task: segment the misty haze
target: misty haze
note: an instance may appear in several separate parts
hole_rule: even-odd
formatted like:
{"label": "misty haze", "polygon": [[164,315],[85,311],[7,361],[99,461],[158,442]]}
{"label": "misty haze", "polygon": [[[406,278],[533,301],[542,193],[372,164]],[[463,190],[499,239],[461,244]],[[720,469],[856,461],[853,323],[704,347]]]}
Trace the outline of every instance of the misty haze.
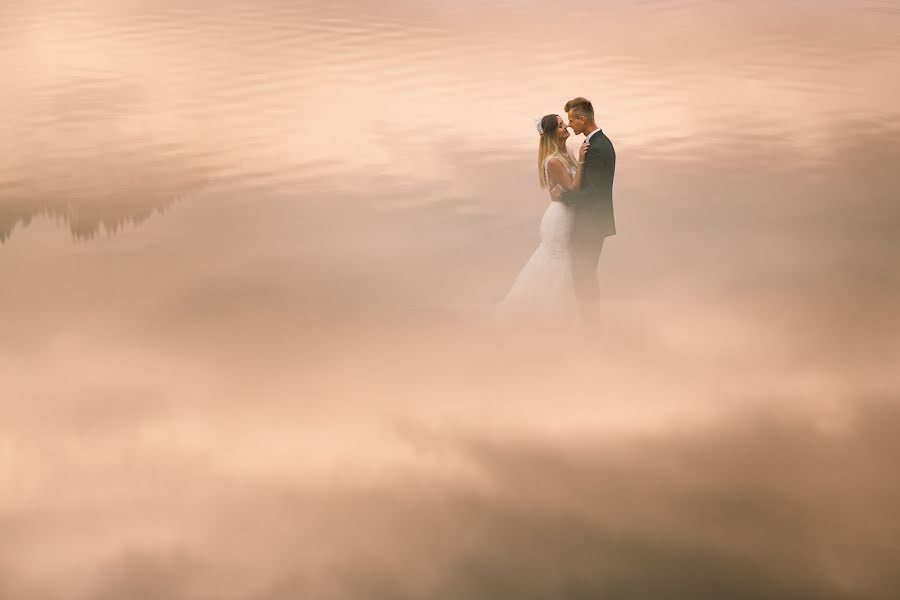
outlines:
{"label": "misty haze", "polygon": [[[900,595],[900,483],[895,472],[900,449],[900,243],[900,3],[890,0],[575,3],[162,0],[3,0],[0,8],[0,378],[0,600],[756,599],[889,600]],[[574,96],[588,96],[617,153],[614,193],[617,234],[606,239],[599,265],[601,325],[564,339],[541,329],[493,332],[478,323],[504,295],[535,247],[548,193],[537,185],[535,117],[558,112]]]}

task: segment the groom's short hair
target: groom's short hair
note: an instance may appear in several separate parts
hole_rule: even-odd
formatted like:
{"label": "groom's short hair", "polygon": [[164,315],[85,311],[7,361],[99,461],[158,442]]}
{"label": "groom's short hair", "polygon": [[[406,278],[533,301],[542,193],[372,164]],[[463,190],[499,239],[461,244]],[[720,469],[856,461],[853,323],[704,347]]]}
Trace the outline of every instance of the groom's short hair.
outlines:
{"label": "groom's short hair", "polygon": [[573,110],[576,115],[586,117],[593,120],[594,116],[594,110],[591,102],[585,98],[581,97],[578,97],[571,100],[566,103],[564,109],[567,113]]}

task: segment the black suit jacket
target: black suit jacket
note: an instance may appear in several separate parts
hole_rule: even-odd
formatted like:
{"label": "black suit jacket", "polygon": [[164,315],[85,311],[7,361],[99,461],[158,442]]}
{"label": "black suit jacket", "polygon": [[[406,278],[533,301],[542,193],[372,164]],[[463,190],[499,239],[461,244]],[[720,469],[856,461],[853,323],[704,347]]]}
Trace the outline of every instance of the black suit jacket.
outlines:
{"label": "black suit jacket", "polygon": [[579,190],[561,193],[560,200],[567,205],[573,205],[575,213],[573,237],[576,241],[580,238],[606,237],[616,234],[612,195],[613,180],[615,171],[616,155],[612,143],[602,130],[598,130],[590,139],[590,145],[586,155],[582,180]]}

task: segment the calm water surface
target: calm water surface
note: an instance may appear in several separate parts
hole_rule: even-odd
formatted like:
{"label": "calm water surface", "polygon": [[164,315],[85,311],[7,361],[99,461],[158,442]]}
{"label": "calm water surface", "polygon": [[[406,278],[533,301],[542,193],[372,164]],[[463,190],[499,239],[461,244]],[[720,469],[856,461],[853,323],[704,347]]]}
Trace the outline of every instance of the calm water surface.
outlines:
{"label": "calm water surface", "polygon": [[[0,369],[0,599],[278,599],[719,598],[889,599],[900,593],[894,565],[900,541],[900,436],[900,242],[900,3],[892,0],[623,2],[608,7],[509,2],[411,3],[195,0],[7,0],[0,5]],[[618,155],[615,197],[618,232],[605,246],[599,270],[606,321],[599,332],[562,343],[536,334],[515,339],[487,336],[470,326],[502,297],[537,243],[538,224],[548,201],[536,182],[534,117],[555,111],[577,94],[590,97]]]}

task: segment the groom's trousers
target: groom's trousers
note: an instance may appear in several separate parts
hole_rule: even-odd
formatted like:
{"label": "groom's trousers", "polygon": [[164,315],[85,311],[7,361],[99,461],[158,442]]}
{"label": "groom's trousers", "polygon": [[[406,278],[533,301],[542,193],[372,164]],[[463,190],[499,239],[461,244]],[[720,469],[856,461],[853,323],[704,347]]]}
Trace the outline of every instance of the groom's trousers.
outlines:
{"label": "groom's trousers", "polygon": [[572,268],[573,282],[577,299],[579,311],[587,322],[592,324],[596,322],[599,293],[599,284],[597,274],[598,263],[605,237],[598,235],[577,237],[573,245]]}

